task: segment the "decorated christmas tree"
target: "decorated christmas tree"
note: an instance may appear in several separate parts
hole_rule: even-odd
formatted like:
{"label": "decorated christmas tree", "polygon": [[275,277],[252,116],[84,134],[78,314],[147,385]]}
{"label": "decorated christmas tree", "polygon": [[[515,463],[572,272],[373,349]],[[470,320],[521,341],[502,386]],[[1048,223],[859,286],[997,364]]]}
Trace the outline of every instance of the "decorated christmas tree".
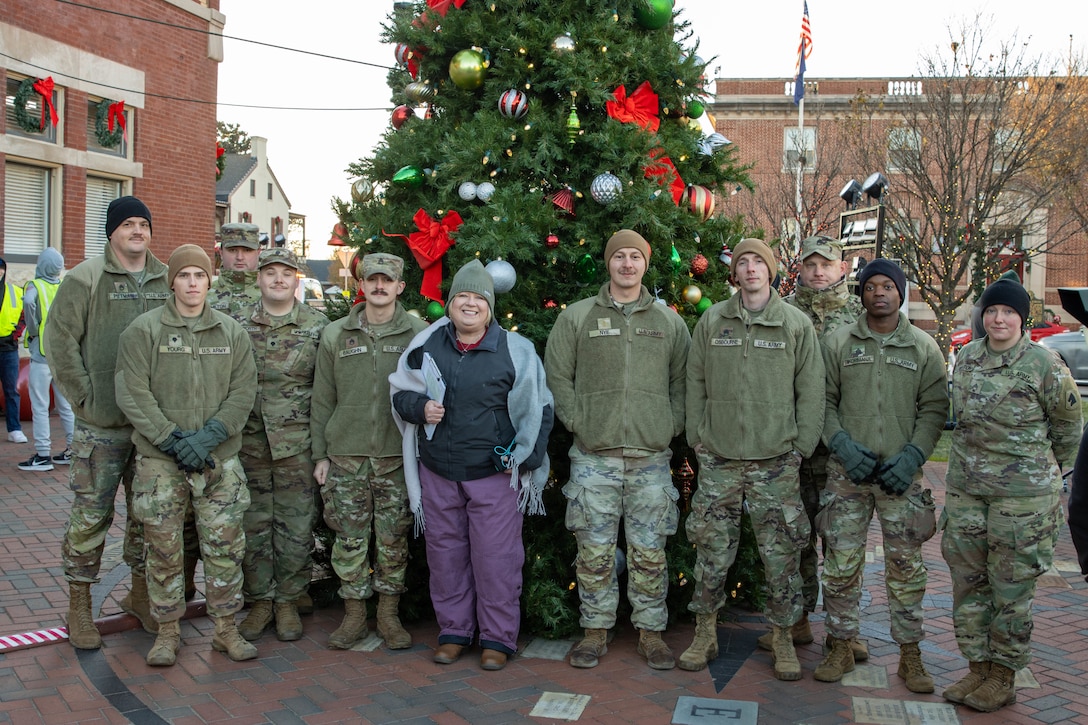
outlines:
{"label": "decorated christmas tree", "polygon": [[[440,317],[451,276],[465,262],[478,257],[495,278],[497,320],[542,346],[564,305],[595,293],[608,276],[601,255],[607,238],[622,227],[636,230],[650,242],[653,251],[643,284],[664,304],[674,307],[691,325],[709,305],[728,296],[729,248],[745,235],[742,220],[715,209],[715,202],[749,181],[730,146],[705,113],[705,62],[698,57],[694,33],[668,0],[617,0],[604,4],[582,0],[429,0],[396,9],[383,34],[399,66],[388,77],[394,105],[390,127],[372,156],[353,163],[350,200],[333,200],[349,243],[362,254],[386,250],[407,259],[405,305],[430,321]],[[573,586],[574,540],[563,526],[561,485],[566,479],[568,438],[559,426],[551,444],[555,485],[548,492],[549,515],[526,519],[527,560],[523,607],[530,631],[558,636],[577,630],[577,598]],[[677,614],[693,556],[681,531],[670,546],[670,571],[676,592],[669,610]],[[674,470],[685,503],[693,485],[693,457],[677,440]],[[738,560],[738,582],[747,594],[759,597],[759,568],[746,550]]]}

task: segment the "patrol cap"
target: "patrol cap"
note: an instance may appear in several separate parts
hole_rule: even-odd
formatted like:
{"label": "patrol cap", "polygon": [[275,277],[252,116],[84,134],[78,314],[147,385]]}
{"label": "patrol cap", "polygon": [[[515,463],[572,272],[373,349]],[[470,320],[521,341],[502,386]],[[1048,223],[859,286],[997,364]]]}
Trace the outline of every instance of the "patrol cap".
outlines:
{"label": "patrol cap", "polygon": [[817,254],[831,261],[841,261],[843,258],[843,246],[841,242],[822,235],[816,235],[804,239],[802,243],[801,254],[801,260],[805,259],[813,254]]}
{"label": "patrol cap", "polygon": [[258,269],[261,269],[272,264],[281,264],[296,270],[300,270],[300,265],[295,254],[289,250],[282,248],[273,248],[275,249],[262,250],[259,257]]}
{"label": "patrol cap", "polygon": [[366,279],[376,274],[384,274],[393,280],[402,280],[404,261],[401,257],[387,253],[372,253],[366,255],[362,258],[361,271],[362,279]]}
{"label": "patrol cap", "polygon": [[223,249],[240,246],[255,250],[259,248],[259,228],[256,224],[246,223],[228,223],[221,226],[221,245]]}

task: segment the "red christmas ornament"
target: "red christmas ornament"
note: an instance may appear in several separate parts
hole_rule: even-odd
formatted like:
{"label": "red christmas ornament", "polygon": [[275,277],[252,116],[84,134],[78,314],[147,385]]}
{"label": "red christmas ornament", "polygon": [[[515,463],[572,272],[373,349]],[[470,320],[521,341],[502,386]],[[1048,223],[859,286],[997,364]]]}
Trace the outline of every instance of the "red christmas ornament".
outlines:
{"label": "red christmas ornament", "polygon": [[573,205],[573,193],[569,187],[555,192],[551,197],[552,202],[572,216],[574,216]]}
{"label": "red christmas ornament", "polygon": [[415,113],[413,109],[406,105],[399,105],[392,111],[391,123],[394,128],[399,130],[407,120],[414,117]]}
{"label": "red christmas ornament", "polygon": [[701,254],[696,254],[692,260],[690,268],[692,273],[695,275],[702,275],[708,270],[709,263],[706,257]]}
{"label": "red christmas ornament", "polygon": [[498,108],[503,116],[514,119],[520,119],[525,116],[528,110],[528,100],[526,94],[516,89],[509,89],[502,94],[498,102]]}
{"label": "red christmas ornament", "polygon": [[546,247],[550,249],[554,249],[559,246],[560,240],[558,236],[554,234],[549,234],[546,238],[545,243]]}
{"label": "red christmas ornament", "polygon": [[544,299],[543,303],[544,309],[553,309],[557,308],[558,304],[555,298],[549,297]]}
{"label": "red christmas ornament", "polygon": [[685,200],[688,207],[691,212],[700,218],[701,221],[706,221],[713,213],[715,205],[713,193],[707,187],[699,185],[692,184],[687,186],[685,192]]}

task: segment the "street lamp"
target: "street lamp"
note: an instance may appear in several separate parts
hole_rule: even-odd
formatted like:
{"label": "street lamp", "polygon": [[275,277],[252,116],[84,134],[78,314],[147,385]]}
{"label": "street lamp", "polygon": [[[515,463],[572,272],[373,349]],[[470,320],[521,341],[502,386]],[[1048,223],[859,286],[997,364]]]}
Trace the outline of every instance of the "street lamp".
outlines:
{"label": "street lamp", "polygon": [[863,191],[862,186],[856,180],[851,179],[842,190],[839,195],[847,203],[847,209],[855,209],[862,195]]}
{"label": "street lamp", "polygon": [[[839,236],[845,251],[871,249],[875,258],[881,256],[882,244],[884,233],[884,209],[882,198],[889,186],[888,179],[880,171],[869,175],[864,182],[860,184],[852,178],[839,194],[846,203],[847,210],[840,214],[840,229]],[[869,206],[857,208],[863,195],[869,199]]]}

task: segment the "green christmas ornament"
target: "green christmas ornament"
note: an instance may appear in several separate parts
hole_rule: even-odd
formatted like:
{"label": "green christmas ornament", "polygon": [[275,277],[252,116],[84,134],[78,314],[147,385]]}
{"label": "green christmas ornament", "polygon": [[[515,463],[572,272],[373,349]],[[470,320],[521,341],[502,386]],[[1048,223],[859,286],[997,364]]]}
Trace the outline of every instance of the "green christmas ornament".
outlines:
{"label": "green christmas ornament", "polygon": [[701,314],[711,307],[715,303],[707,297],[702,297],[695,307],[697,312]]}
{"label": "green christmas ornament", "polygon": [[427,318],[432,321],[436,320],[442,317],[445,313],[443,305],[440,302],[431,300],[427,305],[426,312]]}
{"label": "green christmas ornament", "polygon": [[456,86],[464,90],[474,90],[480,87],[483,83],[486,75],[487,63],[483,53],[473,49],[466,49],[456,53],[451,60],[449,66],[449,76]]}
{"label": "green christmas ornament", "polygon": [[423,171],[419,167],[413,166],[404,166],[395,173],[392,179],[393,185],[409,188],[415,188],[422,184],[424,177]]}
{"label": "green christmas ornament", "polygon": [[578,116],[575,104],[572,101],[567,122],[567,130],[570,144],[573,144],[580,133],[581,127],[580,120]]}
{"label": "green christmas ornament", "polygon": [[687,105],[687,114],[689,118],[696,119],[700,117],[704,112],[704,106],[702,102],[697,100],[692,100]]}
{"label": "green christmas ornament", "polygon": [[575,276],[576,280],[579,285],[587,285],[595,281],[597,274],[596,262],[592,256],[587,253],[582,256],[575,264]]}
{"label": "green christmas ornament", "polygon": [[683,262],[679,253],[675,245],[672,245],[670,255],[670,260],[674,273],[680,273],[683,268]]}
{"label": "green christmas ornament", "polygon": [[635,7],[634,13],[636,21],[644,28],[650,30],[656,30],[662,28],[672,19],[674,0],[638,0]]}

